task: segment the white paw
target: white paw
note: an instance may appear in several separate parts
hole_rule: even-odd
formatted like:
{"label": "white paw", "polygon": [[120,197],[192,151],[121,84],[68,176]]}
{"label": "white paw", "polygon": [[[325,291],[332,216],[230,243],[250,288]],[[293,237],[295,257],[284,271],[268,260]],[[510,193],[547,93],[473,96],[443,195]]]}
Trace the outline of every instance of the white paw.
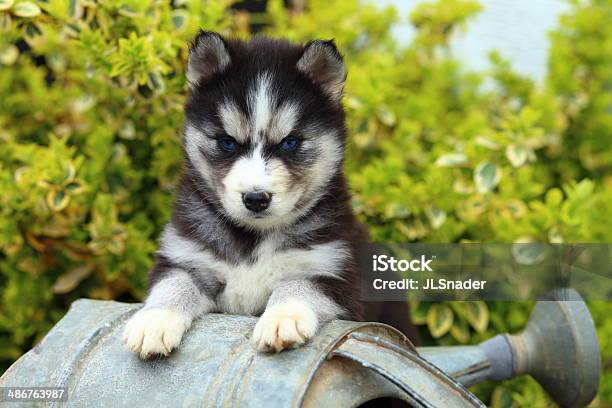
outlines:
{"label": "white paw", "polygon": [[141,358],[145,359],[155,355],[167,355],[178,346],[184,333],[189,326],[189,322],[180,314],[168,309],[149,309],[138,311],[127,323],[123,335],[123,341],[130,350],[139,354]]}
{"label": "white paw", "polygon": [[307,305],[295,299],[289,299],[289,300],[267,308],[256,324],[253,334],[253,339],[258,350],[264,352],[279,352],[285,349],[296,348],[304,344],[316,333],[318,325],[318,318],[312,309]]}

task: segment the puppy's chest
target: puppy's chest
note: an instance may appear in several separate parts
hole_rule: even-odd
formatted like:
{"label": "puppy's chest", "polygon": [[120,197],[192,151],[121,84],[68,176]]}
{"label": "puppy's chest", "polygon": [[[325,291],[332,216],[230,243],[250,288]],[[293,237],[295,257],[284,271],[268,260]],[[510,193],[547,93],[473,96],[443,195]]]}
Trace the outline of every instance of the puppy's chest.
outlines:
{"label": "puppy's chest", "polygon": [[284,258],[279,254],[272,254],[268,257],[258,259],[253,263],[244,263],[236,265],[229,265],[217,274],[218,279],[224,283],[224,289],[217,297],[217,307],[223,312],[238,314],[256,315],[263,312],[268,299],[276,285],[284,279],[289,278],[293,272],[288,265],[284,265],[279,259]]}
{"label": "puppy's chest", "polygon": [[217,277],[224,285],[224,289],[217,295],[216,304],[219,311],[235,314],[257,315],[262,313],[273,290],[284,281],[296,279],[306,279],[318,276],[337,276],[341,271],[343,262],[345,258],[345,252],[342,246],[338,244],[325,245],[307,249],[280,249],[280,241],[263,242],[256,252],[255,261],[235,264],[224,264],[222,268],[217,268]]}

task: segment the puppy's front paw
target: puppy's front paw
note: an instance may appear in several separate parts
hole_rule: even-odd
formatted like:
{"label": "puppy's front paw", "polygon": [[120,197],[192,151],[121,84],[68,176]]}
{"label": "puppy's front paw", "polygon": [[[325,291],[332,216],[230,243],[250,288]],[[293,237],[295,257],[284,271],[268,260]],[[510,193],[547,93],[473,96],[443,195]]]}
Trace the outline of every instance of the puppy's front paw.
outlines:
{"label": "puppy's front paw", "polygon": [[254,330],[253,337],[256,346],[259,351],[266,352],[279,352],[285,349],[296,348],[307,342],[316,332],[318,325],[318,318],[312,309],[307,305],[295,299],[291,299],[267,308],[257,323]]}
{"label": "puppy's front paw", "polygon": [[168,309],[149,309],[139,311],[127,322],[123,335],[123,341],[130,350],[139,354],[141,358],[145,359],[155,355],[162,355],[166,356],[174,349],[178,346],[184,333],[187,329],[189,325],[188,321],[180,314]]}

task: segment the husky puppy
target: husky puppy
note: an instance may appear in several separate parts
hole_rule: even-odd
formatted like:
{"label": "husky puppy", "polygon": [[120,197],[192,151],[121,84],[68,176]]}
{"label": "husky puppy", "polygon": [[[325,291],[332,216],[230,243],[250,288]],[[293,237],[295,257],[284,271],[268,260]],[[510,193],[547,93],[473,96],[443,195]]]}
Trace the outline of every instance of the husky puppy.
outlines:
{"label": "husky puppy", "polygon": [[144,305],[127,323],[123,337],[127,347],[144,358],[155,355],[166,355],[176,348],[194,320],[203,313],[216,312],[260,316],[252,337],[257,350],[267,352],[298,347],[308,341],[327,320],[338,318],[361,320],[363,316],[355,254],[357,244],[367,239],[366,232],[353,215],[343,171],[343,156],[346,136],[345,117],[341,102],[346,73],[343,60],[333,41],[314,41],[301,45],[260,37],[247,42],[226,39],[216,33],[201,31],[192,44],[187,70],[189,93],[185,111],[184,170],[173,215],[161,237],[155,265],[149,274],[149,292]]}

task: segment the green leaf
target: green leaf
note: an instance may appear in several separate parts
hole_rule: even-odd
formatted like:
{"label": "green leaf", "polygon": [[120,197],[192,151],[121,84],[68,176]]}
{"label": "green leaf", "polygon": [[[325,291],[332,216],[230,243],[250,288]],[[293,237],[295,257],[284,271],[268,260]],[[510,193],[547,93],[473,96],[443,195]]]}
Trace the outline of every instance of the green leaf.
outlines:
{"label": "green leaf", "polygon": [[0,13],[0,30],[4,31],[8,31],[11,29],[12,21],[11,15],[8,13]]}
{"label": "green leaf", "polygon": [[461,167],[467,165],[469,161],[466,155],[461,153],[450,153],[441,156],[436,160],[435,165],[439,167]]}
{"label": "green leaf", "polygon": [[69,0],[69,15],[73,18],[78,18],[82,13],[83,7],[80,1],[78,0]]}
{"label": "green leaf", "polygon": [[157,72],[149,72],[148,77],[147,84],[149,88],[155,92],[160,93],[164,91],[165,89],[165,82],[162,76]]}
{"label": "green leaf", "polygon": [[122,138],[128,140],[135,140],[136,130],[134,123],[130,120],[125,120],[125,121],[121,127],[118,131],[118,135]]}
{"label": "green leaf", "polygon": [[27,2],[22,2],[15,5],[13,9],[13,12],[16,16],[26,18],[32,18],[37,16],[42,12],[39,6],[32,2],[26,1]]}
{"label": "green leaf", "polygon": [[474,171],[474,180],[478,192],[483,193],[488,192],[494,189],[498,184],[501,178],[501,172],[499,168],[494,164],[489,162],[483,162],[478,165]]}
{"label": "green leaf", "polygon": [[483,136],[480,136],[475,139],[475,143],[480,146],[482,146],[490,150],[498,150],[502,148],[502,145],[490,139]]}
{"label": "green leaf", "polygon": [[422,325],[427,323],[427,314],[428,310],[425,303],[419,302],[412,303],[410,308],[411,314],[412,322],[417,325]]}
{"label": "green leaf", "polygon": [[513,144],[509,144],[506,149],[506,156],[510,162],[514,167],[521,167],[527,160],[529,155],[529,151],[526,147],[519,145]]}
{"label": "green leaf", "polygon": [[528,266],[535,265],[541,262],[546,256],[544,244],[533,242],[527,237],[520,238],[513,244],[511,249],[513,257],[518,264]]}
{"label": "green leaf", "polygon": [[184,10],[175,10],[172,15],[171,20],[175,28],[178,30],[182,29],[186,24],[188,16],[185,12]]}
{"label": "green leaf", "polygon": [[386,107],[380,107],[377,111],[377,115],[380,121],[385,125],[389,127],[390,127],[396,124],[397,120],[395,115],[393,111]]}
{"label": "green leaf", "polygon": [[9,9],[13,6],[14,0],[0,0],[0,11],[8,10]]}
{"label": "green leaf", "polygon": [[12,65],[16,62],[18,57],[19,57],[19,52],[18,48],[13,45],[11,45],[1,52],[0,53],[0,63],[4,65]]}
{"label": "green leaf", "polygon": [[36,24],[32,23],[28,23],[25,27],[26,36],[32,39],[33,38],[43,35],[41,30]]}
{"label": "green leaf", "polygon": [[489,322],[489,311],[487,306],[485,302],[481,301],[468,301],[464,303],[465,312],[465,316],[470,325],[479,333],[483,333],[487,329]]}
{"label": "green leaf", "polygon": [[559,207],[563,200],[563,195],[562,191],[558,188],[553,188],[548,191],[547,191],[545,199],[546,203],[547,206],[553,208]]}
{"label": "green leaf", "polygon": [[400,203],[396,202],[391,202],[385,209],[385,215],[390,219],[404,218],[410,215],[411,213],[410,209]]}
{"label": "green leaf", "polygon": [[431,224],[434,229],[439,229],[443,225],[446,220],[447,215],[445,211],[439,209],[434,207],[428,207],[426,210],[426,214],[429,219]]}
{"label": "green leaf", "polygon": [[469,342],[470,338],[470,330],[466,320],[455,318],[455,322],[450,330],[451,336],[461,344],[465,344]]}
{"label": "green leaf", "polygon": [[63,190],[50,190],[46,197],[46,202],[49,207],[52,211],[57,212],[62,211],[68,204],[70,200],[70,196],[66,194]]}
{"label": "green leaf", "polygon": [[78,181],[72,181],[66,184],[64,187],[67,192],[74,195],[82,193],[85,189],[85,187],[82,182],[77,180]]}
{"label": "green leaf", "polygon": [[555,244],[559,244],[564,243],[564,239],[563,236],[557,227],[554,227],[549,230],[548,234],[548,238],[549,242]]}
{"label": "green leaf", "polygon": [[428,311],[427,316],[427,324],[430,334],[435,338],[441,337],[449,332],[453,325],[454,315],[451,309],[447,305],[441,304],[433,304]]}
{"label": "green leaf", "polygon": [[496,386],[492,394],[490,404],[489,404],[491,408],[506,408],[515,406],[513,399],[511,390],[503,386]]}
{"label": "green leaf", "polygon": [[140,15],[139,11],[130,5],[126,4],[119,6],[119,14],[131,18],[136,18],[140,16]]}

